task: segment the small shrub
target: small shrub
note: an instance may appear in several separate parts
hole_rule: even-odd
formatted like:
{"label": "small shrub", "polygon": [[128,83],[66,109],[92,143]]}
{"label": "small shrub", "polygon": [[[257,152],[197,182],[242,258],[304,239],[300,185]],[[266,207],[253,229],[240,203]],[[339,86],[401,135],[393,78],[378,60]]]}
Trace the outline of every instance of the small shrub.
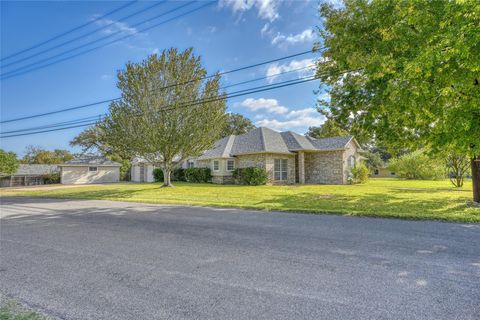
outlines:
{"label": "small shrub", "polygon": [[359,164],[355,164],[351,169],[349,174],[348,181],[351,184],[362,184],[367,182],[370,174],[370,172],[366,165],[363,163]]}
{"label": "small shrub", "polygon": [[430,158],[423,150],[418,150],[411,153],[407,154],[395,159],[391,159],[388,166],[389,170],[396,172],[397,176],[407,179],[434,180],[440,179],[445,177],[446,173],[444,162],[437,159]]}
{"label": "small shrub", "polygon": [[178,168],[173,171],[173,175],[172,180],[177,181],[186,181],[185,174],[185,169],[182,168]]}
{"label": "small shrub", "polygon": [[130,181],[131,177],[130,176],[131,168],[131,164],[129,160],[120,160],[121,166],[119,170],[120,176],[120,180],[125,181]]}
{"label": "small shrub", "polygon": [[446,158],[446,164],[448,172],[448,176],[451,182],[455,187],[459,188],[463,186],[464,180],[467,175],[470,168],[470,161],[468,157],[464,154],[454,153],[450,153]]}
{"label": "small shrub", "polygon": [[184,172],[185,177],[185,181],[197,183],[201,183],[210,182],[211,180],[211,172],[210,168],[186,168]]}
{"label": "small shrub", "polygon": [[55,184],[60,183],[61,178],[60,173],[48,173],[50,174],[45,174],[43,175],[44,183],[47,184]]}
{"label": "small shrub", "polygon": [[238,168],[233,171],[233,177],[237,184],[252,185],[265,185],[267,181],[267,173],[265,169],[256,167],[248,167],[246,168]]}
{"label": "small shrub", "polygon": [[164,177],[163,170],[160,168],[155,168],[154,170],[153,168],[153,173],[154,181],[157,182],[162,182],[164,181]]}

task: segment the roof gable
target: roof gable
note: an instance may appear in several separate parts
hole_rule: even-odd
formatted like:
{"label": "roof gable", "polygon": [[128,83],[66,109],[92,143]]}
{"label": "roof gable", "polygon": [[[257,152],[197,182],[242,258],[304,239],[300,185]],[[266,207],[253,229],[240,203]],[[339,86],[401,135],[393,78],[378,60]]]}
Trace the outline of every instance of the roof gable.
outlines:
{"label": "roof gable", "polygon": [[13,175],[39,175],[48,174],[52,173],[59,172],[59,166],[55,164],[54,165],[42,164],[20,164],[15,174]]}
{"label": "roof gable", "polygon": [[250,153],[264,153],[268,152],[277,153],[290,153],[286,144],[279,132],[273,130],[265,127],[261,127],[253,130],[245,134],[240,135],[235,137],[235,140],[232,146],[231,153],[233,155],[245,154]]}
{"label": "roof gable", "polygon": [[346,148],[348,143],[352,140],[353,136],[340,136],[338,137],[333,137],[317,139],[309,137],[307,137],[307,138],[317,150],[331,150],[342,149]]}
{"label": "roof gable", "polygon": [[221,139],[216,142],[213,148],[206,151],[199,159],[225,158],[242,154],[259,153],[290,153],[294,151],[324,151],[344,149],[347,148],[347,144],[353,139],[354,140],[353,136],[335,137],[317,139],[290,131],[284,132],[280,132],[264,127],[259,127],[247,133],[236,136],[232,135]]}
{"label": "roof gable", "polygon": [[81,166],[85,165],[85,166],[89,165],[96,166],[122,166],[118,163],[110,160],[104,157],[98,156],[91,156],[85,155],[87,156],[82,156],[75,158],[60,165],[61,166]]}

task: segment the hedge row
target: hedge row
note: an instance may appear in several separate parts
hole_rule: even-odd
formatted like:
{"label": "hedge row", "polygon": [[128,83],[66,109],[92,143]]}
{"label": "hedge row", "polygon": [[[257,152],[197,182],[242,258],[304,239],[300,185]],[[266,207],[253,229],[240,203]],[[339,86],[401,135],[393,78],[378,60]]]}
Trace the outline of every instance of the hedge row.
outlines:
{"label": "hedge row", "polygon": [[256,167],[248,167],[246,168],[238,168],[233,171],[233,177],[237,184],[252,185],[265,185],[267,181],[267,173],[265,169]]}
{"label": "hedge row", "polygon": [[[178,168],[173,171],[172,180],[175,181],[181,181],[199,183],[205,183],[211,181],[211,172],[210,168],[190,168],[186,169]],[[163,182],[164,177],[162,169],[156,167],[153,171],[154,180],[157,182]]]}

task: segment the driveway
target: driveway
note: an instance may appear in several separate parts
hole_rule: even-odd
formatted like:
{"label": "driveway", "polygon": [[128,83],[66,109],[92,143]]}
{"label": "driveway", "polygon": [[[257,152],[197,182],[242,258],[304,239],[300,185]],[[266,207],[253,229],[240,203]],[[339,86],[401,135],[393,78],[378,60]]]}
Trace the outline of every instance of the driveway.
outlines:
{"label": "driveway", "polygon": [[0,292],[51,316],[63,319],[373,319],[480,319],[480,225],[392,220],[322,215],[316,215],[175,206],[146,205],[134,203],[3,197],[2,202],[0,272]]}

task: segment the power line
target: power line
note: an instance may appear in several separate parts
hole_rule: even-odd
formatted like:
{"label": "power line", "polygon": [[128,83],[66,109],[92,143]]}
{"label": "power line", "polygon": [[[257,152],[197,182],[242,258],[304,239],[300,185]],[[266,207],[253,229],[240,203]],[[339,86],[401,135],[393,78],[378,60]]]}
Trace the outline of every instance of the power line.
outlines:
{"label": "power line", "polygon": [[134,1],[128,2],[128,3],[122,6],[107,13],[106,13],[99,17],[93,20],[71,29],[67,31],[57,35],[49,39],[43,41],[25,49],[20,50],[0,59],[0,61],[3,61],[26,52],[34,49],[43,45],[51,42],[66,35],[71,33],[102,19],[129,6],[132,5],[138,1],[136,0]]}
{"label": "power line", "polygon": [[[30,55],[15,61],[2,65],[2,69],[11,66],[40,55],[71,43],[81,39],[89,36],[107,28],[119,22],[122,22],[134,16],[144,12],[153,8],[157,6],[165,4],[165,1],[160,1],[139,11],[132,13],[127,16],[115,21],[89,32],[85,33],[74,38],[61,43]],[[72,49],[63,53],[58,54],[54,56],[43,59],[26,66],[18,68],[17,70],[21,69],[49,60],[65,53],[67,53],[82,47],[83,46]],[[82,46],[89,45],[93,43],[113,36],[117,34],[122,32],[121,30],[95,41],[88,43]]]}
{"label": "power line", "polygon": [[[119,38],[113,40],[103,44],[80,52],[42,65],[25,70],[24,69],[35,64],[39,63],[38,61],[29,65],[8,72],[0,75],[2,81],[3,80],[21,75],[47,67],[79,56],[96,50],[126,39],[135,35],[146,31],[164,24],[182,17],[194,12],[202,9],[208,6],[213,4],[213,2],[209,2],[205,4],[193,9],[168,19],[161,22],[140,30],[134,32]],[[98,41],[98,39],[90,43],[74,48],[52,57],[46,59],[40,60],[42,61],[49,60],[60,55],[67,53]],[[186,4],[184,4],[168,12],[163,14],[164,15],[183,8],[197,1],[193,1]]]}
{"label": "power line", "polygon": [[231,87],[258,81],[276,77],[286,74],[301,71],[307,69],[309,69],[315,66],[315,63],[311,65],[300,68],[290,70],[262,77],[255,78],[250,80],[243,81],[238,83],[235,83],[230,85],[222,86],[221,89],[225,89]]}
{"label": "power line", "polygon": [[113,98],[115,99],[110,99],[97,102],[83,105],[74,107],[67,108],[50,112],[28,116],[12,119],[0,121],[0,123],[8,123],[13,122],[30,119],[59,113],[75,110],[88,107],[105,103],[114,101],[119,99],[121,98]]}
{"label": "power line", "polygon": [[[0,135],[5,134],[17,133],[49,128],[75,124],[87,122],[91,121],[95,119],[101,120],[102,114],[91,116],[84,118],[77,119],[50,124],[42,126],[33,127],[27,128],[8,131],[0,132]],[[253,82],[266,79],[280,76],[286,74],[303,70],[310,68],[314,66],[314,64],[308,66],[287,71],[281,72],[267,76],[253,79],[232,84],[220,87],[219,89],[223,89]],[[297,78],[292,80],[285,81],[281,83],[285,83],[298,80]],[[236,91],[235,93],[241,92],[246,90]]]}
{"label": "power line", "polygon": [[[60,109],[55,111],[48,112],[27,116],[5,120],[0,121],[0,123],[7,123],[25,120],[55,114],[81,109],[109,102],[112,102],[121,98],[122,97],[116,97],[118,98],[109,99],[82,105]],[[310,50],[294,54],[250,65],[218,73],[218,75],[224,75],[245,70],[267,64],[296,57],[307,54],[313,52]],[[197,81],[199,81],[214,77],[216,74],[211,75],[196,79],[187,81],[182,83],[175,83],[158,89],[156,90],[161,90],[176,86],[188,84]]]}
{"label": "power line", "polygon": [[55,123],[53,123],[46,125],[33,127],[20,129],[13,130],[0,132],[0,135],[5,134],[16,133],[30,131],[49,128],[62,126],[80,123],[86,122],[90,122],[97,119],[101,119],[101,114],[97,115],[87,117]]}
{"label": "power line", "polygon": [[[188,107],[206,103],[213,102],[246,95],[256,93],[277,89],[316,80],[316,77],[305,77],[307,78],[296,79],[287,81],[280,83],[258,87],[256,88],[251,88],[250,91],[244,90],[238,91],[241,93],[234,93],[230,95],[225,95],[209,99],[202,99],[191,103],[178,106],[174,106],[171,108],[162,108],[161,110],[162,112],[169,111],[179,108]],[[30,135],[70,129],[75,128],[83,127],[96,124],[96,121],[88,123],[70,126],[32,132],[9,135],[0,137],[1,139],[7,138]]]}

